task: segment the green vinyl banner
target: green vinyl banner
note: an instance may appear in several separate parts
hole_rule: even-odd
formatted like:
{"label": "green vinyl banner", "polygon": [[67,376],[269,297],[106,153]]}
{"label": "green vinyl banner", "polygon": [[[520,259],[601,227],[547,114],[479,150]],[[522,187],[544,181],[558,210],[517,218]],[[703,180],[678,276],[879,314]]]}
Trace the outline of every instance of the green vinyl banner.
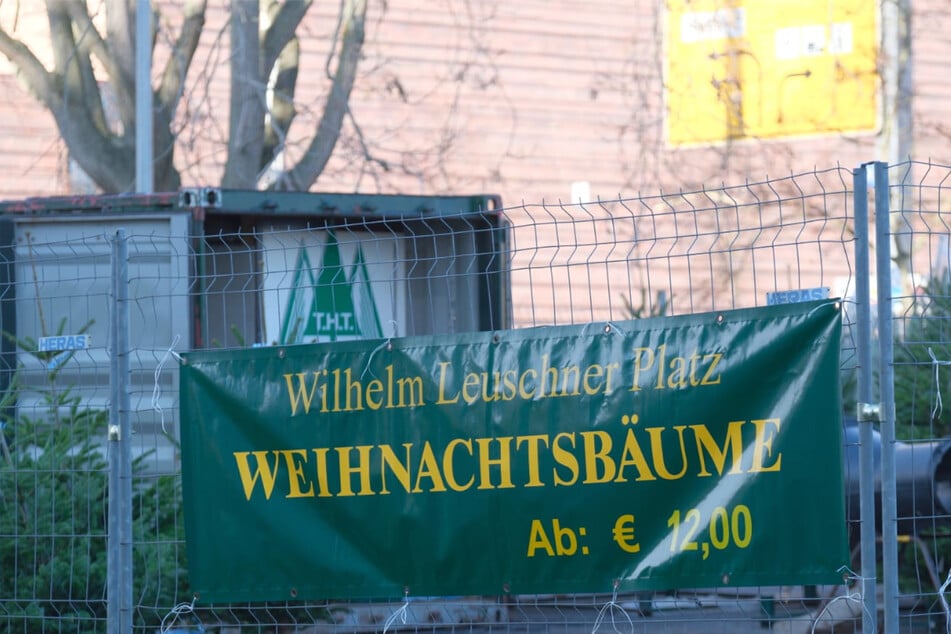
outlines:
{"label": "green vinyl banner", "polygon": [[839,302],[827,300],[677,317],[482,333],[188,353],[181,368],[182,460],[189,576],[199,600],[212,602],[472,594],[601,592],[689,587],[840,583],[839,569],[848,563],[844,501],[839,355],[841,319]]}

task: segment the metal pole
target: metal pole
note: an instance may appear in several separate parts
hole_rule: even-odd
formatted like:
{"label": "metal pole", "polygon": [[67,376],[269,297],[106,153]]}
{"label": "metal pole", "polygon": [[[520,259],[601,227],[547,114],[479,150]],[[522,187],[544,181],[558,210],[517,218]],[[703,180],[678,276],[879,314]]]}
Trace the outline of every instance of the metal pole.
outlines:
{"label": "metal pole", "polygon": [[108,438],[108,465],[109,469],[108,490],[107,584],[107,629],[109,634],[118,634],[122,631],[119,626],[118,600],[120,584],[119,525],[120,516],[118,511],[119,467],[118,442],[120,438],[117,410],[118,404],[118,364],[116,338],[117,309],[115,259],[116,245],[114,241],[112,252],[112,268],[110,318],[110,404]]}
{"label": "metal pole", "polygon": [[151,74],[151,9],[149,0],[138,0],[136,6],[135,29],[135,92],[136,190],[141,193],[152,193],[154,186],[153,163],[153,124]]}
{"label": "metal pole", "polygon": [[128,280],[128,249],[125,231],[119,228],[113,241],[112,258],[112,280],[110,380],[110,419],[108,436],[109,446],[109,488],[107,574],[107,622],[109,634],[126,634],[132,630],[132,501],[131,436],[129,386],[130,374]]}
{"label": "metal pole", "polygon": [[895,456],[895,420],[893,350],[892,298],[889,185],[887,163],[875,161],[874,168],[876,242],[876,268],[878,307],[878,325],[880,356],[881,484],[883,563],[883,576],[884,632],[898,632],[898,565],[897,502]]}
{"label": "metal pole", "polygon": [[864,165],[853,171],[854,196],[856,303],[857,313],[856,318],[857,334],[856,343],[858,366],[858,406],[860,533],[862,594],[864,607],[862,631],[868,634],[875,634],[877,628],[876,563],[875,499],[875,467],[874,462],[872,416],[868,415],[872,397],[872,354],[870,282],[869,233],[867,169]]}

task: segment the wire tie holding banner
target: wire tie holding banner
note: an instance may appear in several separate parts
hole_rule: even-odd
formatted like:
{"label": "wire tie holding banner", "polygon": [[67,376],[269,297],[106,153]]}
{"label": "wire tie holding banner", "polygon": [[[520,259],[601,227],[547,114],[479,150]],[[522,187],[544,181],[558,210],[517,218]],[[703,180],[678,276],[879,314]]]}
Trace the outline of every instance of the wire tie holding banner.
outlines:
{"label": "wire tie holding banner", "polygon": [[392,335],[386,339],[370,353],[365,367],[360,377],[361,381],[363,380],[370,368],[373,359],[376,353],[383,349],[388,351],[392,350],[392,340],[396,335],[398,325],[396,321],[391,319],[389,323],[392,327]]}
{"label": "wire tie holding banner", "polygon": [[634,629],[633,621],[627,612],[617,601],[619,581],[614,580],[612,599],[600,609],[595,621],[591,634],[595,634],[598,630],[607,615],[610,615],[612,628],[616,634],[622,634],[618,627],[614,611],[618,611],[626,620],[632,633]]}
{"label": "wire tie holding banner", "polygon": [[179,619],[186,615],[190,614],[195,615],[195,619],[198,623],[199,631],[204,631],[202,626],[195,613],[194,607],[197,597],[194,597],[190,603],[184,602],[178,604],[171,609],[162,620],[160,626],[160,633],[163,634],[173,631],[173,627]]}
{"label": "wire tie holding banner", "polygon": [[945,615],[945,620],[946,634],[951,634],[951,609],[945,597],[945,592],[949,585],[951,585],[951,569],[949,569],[948,576],[938,590],[939,599]]}
{"label": "wire tie holding banner", "polygon": [[171,344],[156,367],[154,374],[154,383],[152,399],[152,409],[160,414],[161,430],[166,434],[164,411],[160,404],[161,393],[160,377],[165,365],[170,357],[174,357],[181,364],[182,358],[174,349],[180,339],[180,335],[176,334]]}
{"label": "wire tie holding banner", "polygon": [[824,302],[816,306],[807,314],[806,318],[809,318],[817,311],[831,305],[835,307],[837,311],[841,309],[841,301],[837,299]]}
{"label": "wire tie holding banner", "polygon": [[936,395],[935,405],[932,411],[931,416],[932,422],[941,415],[943,406],[939,378],[939,367],[942,365],[951,365],[951,361],[941,361],[937,359],[930,346],[928,348],[928,353],[931,359],[934,370],[934,380]]}
{"label": "wire tie holding banner", "polygon": [[[361,382],[370,370],[373,359],[377,352],[384,349],[391,350],[392,348],[392,340],[388,338],[385,340],[370,353],[365,367],[360,377]],[[371,374],[375,379],[376,377],[371,371]]]}
{"label": "wire tie holding banner", "polygon": [[[846,593],[838,596],[829,601],[819,612],[812,621],[811,634],[815,634],[817,628],[820,620],[830,607],[837,602],[841,601],[857,603],[862,606],[862,610],[870,619],[874,621],[874,617],[868,609],[864,602],[862,593],[858,591],[849,593],[846,589]],[[839,573],[846,573],[843,578],[847,581],[863,581],[869,580],[858,575],[847,566],[842,566],[836,571]]]}
{"label": "wire tie holding banner", "polygon": [[609,322],[605,322],[604,328],[603,330],[604,334],[611,334],[612,332],[616,332],[624,336],[625,332],[612,322],[608,321]]}
{"label": "wire tie holding banner", "polygon": [[388,630],[398,618],[401,620],[401,624],[406,625],[409,606],[409,591],[407,587],[404,593],[404,604],[399,608],[388,618],[383,627],[382,634],[386,634]]}

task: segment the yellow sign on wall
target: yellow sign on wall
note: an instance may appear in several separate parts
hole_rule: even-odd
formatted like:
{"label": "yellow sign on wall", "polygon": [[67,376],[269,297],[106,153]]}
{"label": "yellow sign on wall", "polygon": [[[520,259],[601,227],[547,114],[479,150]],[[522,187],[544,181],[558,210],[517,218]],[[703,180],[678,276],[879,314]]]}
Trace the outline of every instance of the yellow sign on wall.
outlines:
{"label": "yellow sign on wall", "polygon": [[879,76],[876,64],[878,50],[877,3],[866,0],[667,0],[665,103],[668,143],[679,145],[742,139],[875,130],[878,124]]}

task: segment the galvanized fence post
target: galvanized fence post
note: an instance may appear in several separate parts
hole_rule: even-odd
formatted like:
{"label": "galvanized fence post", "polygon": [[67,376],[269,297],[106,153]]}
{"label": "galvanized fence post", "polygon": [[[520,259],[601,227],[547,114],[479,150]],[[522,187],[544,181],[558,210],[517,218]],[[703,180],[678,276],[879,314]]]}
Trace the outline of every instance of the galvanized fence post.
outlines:
{"label": "galvanized fence post", "polygon": [[112,250],[112,293],[110,343],[111,349],[110,366],[109,471],[107,586],[107,619],[109,634],[126,634],[132,630],[132,493],[131,438],[129,385],[130,372],[128,280],[128,241],[124,229],[118,229],[113,239]]}
{"label": "galvanized fence post", "polygon": [[855,244],[855,290],[857,309],[856,322],[857,332],[856,351],[858,359],[857,412],[859,439],[859,484],[861,571],[863,606],[863,631],[872,634],[876,632],[877,625],[875,501],[875,474],[872,424],[877,417],[873,415],[872,398],[872,346],[871,319],[868,199],[867,165],[863,165],[853,171]]}
{"label": "galvanized fence post", "polygon": [[873,162],[874,176],[876,240],[876,272],[878,307],[877,313],[880,356],[879,390],[881,449],[881,480],[884,632],[899,632],[898,615],[898,574],[897,490],[895,454],[895,415],[891,261],[890,192],[887,162]]}

